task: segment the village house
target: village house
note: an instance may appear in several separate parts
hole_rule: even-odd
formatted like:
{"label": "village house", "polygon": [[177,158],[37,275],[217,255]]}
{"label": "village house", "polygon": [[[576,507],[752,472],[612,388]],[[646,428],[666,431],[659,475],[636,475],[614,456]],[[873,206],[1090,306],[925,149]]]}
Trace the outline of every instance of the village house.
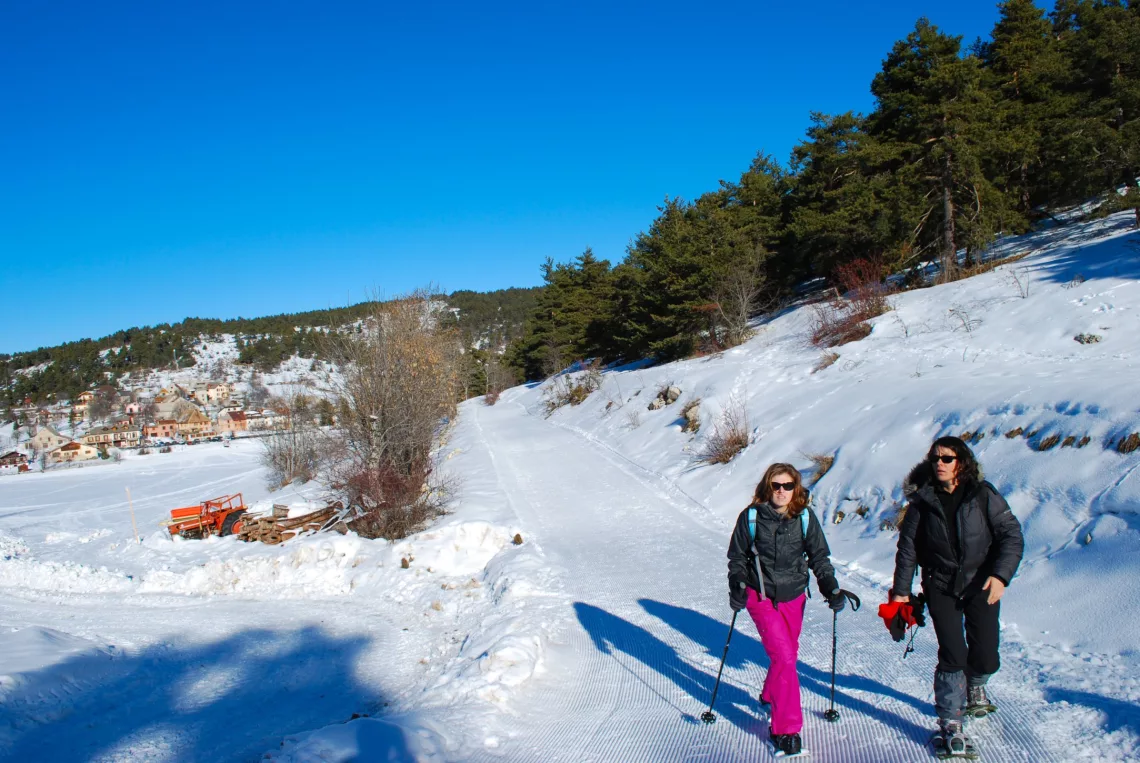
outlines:
{"label": "village house", "polygon": [[144,437],[149,440],[162,439],[173,439],[178,431],[178,422],[173,419],[160,419],[155,422],[146,424],[143,430]]}
{"label": "village house", "polygon": [[71,441],[70,438],[62,436],[53,428],[49,426],[39,427],[36,433],[29,442],[36,451],[45,452],[53,450]]}
{"label": "village house", "polygon": [[199,410],[195,404],[173,392],[159,396],[156,400],[154,408],[156,418],[177,418],[182,411],[193,409],[193,410]]}
{"label": "village house", "polygon": [[185,437],[197,437],[213,435],[210,419],[200,410],[195,406],[191,405],[187,408],[181,409],[175,416],[178,426],[178,432]]}
{"label": "village house", "polygon": [[82,437],[84,443],[97,448],[116,447],[138,447],[141,437],[141,431],[137,428],[128,425],[116,426],[94,427]]}
{"label": "village house", "polygon": [[72,400],[72,410],[75,416],[81,419],[85,417],[90,403],[95,399],[95,393],[90,391],[85,391]]}
{"label": "village house", "polygon": [[89,445],[76,441],[72,441],[53,450],[48,453],[48,459],[53,463],[59,463],[90,460],[95,458],[99,455],[97,449]]}
{"label": "village house", "polygon": [[28,468],[28,460],[26,454],[16,451],[12,451],[0,456],[0,469],[5,470],[13,470],[26,471]]}
{"label": "village house", "polygon": [[248,431],[248,421],[245,412],[238,410],[225,409],[218,415],[215,429],[217,433],[224,434],[242,432]]}
{"label": "village house", "polygon": [[220,383],[212,382],[206,382],[195,385],[194,389],[191,393],[191,397],[198,402],[202,404],[214,404],[223,403],[229,399],[232,392],[230,385],[224,382]]}

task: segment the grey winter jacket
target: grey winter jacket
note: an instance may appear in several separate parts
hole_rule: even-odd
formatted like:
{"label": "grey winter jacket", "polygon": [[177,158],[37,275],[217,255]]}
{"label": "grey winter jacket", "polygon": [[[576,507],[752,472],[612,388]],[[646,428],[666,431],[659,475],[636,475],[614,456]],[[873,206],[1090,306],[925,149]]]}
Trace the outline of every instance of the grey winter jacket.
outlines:
{"label": "grey winter jacket", "polygon": [[909,500],[897,546],[893,591],[896,595],[910,595],[917,567],[921,567],[923,587],[934,586],[941,592],[960,597],[968,589],[980,589],[987,577],[992,575],[1008,585],[1014,577],[1023,555],[1024,543],[1020,524],[1003,498],[990,483],[984,481],[967,485],[965,496],[957,512],[958,547],[952,549],[945,516],[938,498],[932,467],[925,461],[912,470],[903,488]]}
{"label": "grey winter jacket", "polygon": [[750,537],[747,508],[739,515],[730,542],[728,553],[728,580],[742,580],[759,594],[777,602],[786,602],[795,599],[805,591],[809,581],[808,568],[814,572],[820,592],[827,598],[839,589],[829,557],[830,551],[818,520],[811,508],[804,508],[809,514],[809,522],[805,538],[800,518],[791,519],[782,515],[769,504],[757,505],[755,549],[758,553],[764,579],[762,588],[756,573],[753,552],[753,541]]}

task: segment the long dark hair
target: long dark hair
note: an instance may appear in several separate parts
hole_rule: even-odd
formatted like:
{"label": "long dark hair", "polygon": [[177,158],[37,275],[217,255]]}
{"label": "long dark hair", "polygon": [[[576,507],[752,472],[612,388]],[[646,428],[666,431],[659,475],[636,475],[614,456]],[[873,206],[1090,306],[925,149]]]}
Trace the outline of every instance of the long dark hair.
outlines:
{"label": "long dark hair", "polygon": [[768,503],[772,497],[771,480],[779,474],[787,474],[791,476],[795,485],[791,502],[787,506],[787,515],[791,518],[798,518],[808,503],[809,498],[808,491],[803,487],[801,473],[793,466],[786,463],[775,463],[768,467],[762,479],[756,487],[753,499],[754,504]]}
{"label": "long dark hair", "polygon": [[973,486],[979,484],[983,478],[981,468],[975,456],[969,447],[962,439],[952,436],[944,436],[935,440],[928,451],[927,462],[931,463],[939,447],[952,450],[957,457],[957,464],[956,477],[959,483],[966,486]]}

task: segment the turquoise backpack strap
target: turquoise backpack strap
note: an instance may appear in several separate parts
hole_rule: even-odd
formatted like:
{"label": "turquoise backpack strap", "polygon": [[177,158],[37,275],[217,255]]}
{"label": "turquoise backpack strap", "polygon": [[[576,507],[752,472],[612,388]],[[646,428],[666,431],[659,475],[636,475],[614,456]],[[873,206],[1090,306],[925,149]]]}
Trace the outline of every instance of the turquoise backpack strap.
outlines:
{"label": "turquoise backpack strap", "polygon": [[747,519],[750,539],[752,544],[752,559],[760,587],[760,591],[762,599],[768,599],[764,580],[763,571],[755,545],[757,518],[757,509],[753,506],[749,506],[748,510]]}
{"label": "turquoise backpack strap", "polygon": [[[755,507],[749,507],[747,519],[749,527],[749,535],[751,540],[755,543],[757,516],[757,511]],[[802,534],[806,542],[810,520],[809,510],[806,508],[800,515]]]}

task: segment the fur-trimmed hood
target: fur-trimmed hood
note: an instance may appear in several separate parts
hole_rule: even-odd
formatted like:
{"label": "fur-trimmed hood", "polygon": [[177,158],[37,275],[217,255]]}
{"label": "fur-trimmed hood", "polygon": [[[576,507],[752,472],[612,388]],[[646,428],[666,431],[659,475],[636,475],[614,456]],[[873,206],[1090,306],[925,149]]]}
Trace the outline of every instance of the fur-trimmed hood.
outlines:
{"label": "fur-trimmed hood", "polygon": [[[935,481],[933,468],[928,460],[924,459],[913,467],[904,481],[903,486],[903,492],[908,498],[912,498],[927,486],[933,488]],[[979,466],[977,475],[966,475],[962,481],[969,491],[983,483],[984,477]]]}

